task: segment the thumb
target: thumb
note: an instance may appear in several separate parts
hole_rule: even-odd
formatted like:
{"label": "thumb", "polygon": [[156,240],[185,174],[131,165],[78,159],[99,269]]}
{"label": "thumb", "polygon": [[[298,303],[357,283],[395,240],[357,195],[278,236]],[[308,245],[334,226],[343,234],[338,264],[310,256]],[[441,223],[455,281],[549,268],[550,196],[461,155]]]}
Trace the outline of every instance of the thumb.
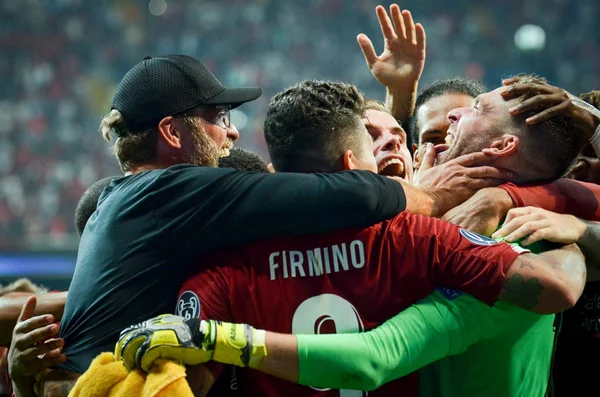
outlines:
{"label": "thumb", "polygon": [[427,170],[433,167],[435,163],[436,159],[436,151],[434,145],[431,143],[427,143],[426,151],[422,159],[419,171],[422,172]]}
{"label": "thumb", "polygon": [[373,64],[377,61],[377,56],[375,50],[371,41],[366,35],[361,33],[357,37],[357,41],[363,53],[366,62],[369,68],[371,68]]}

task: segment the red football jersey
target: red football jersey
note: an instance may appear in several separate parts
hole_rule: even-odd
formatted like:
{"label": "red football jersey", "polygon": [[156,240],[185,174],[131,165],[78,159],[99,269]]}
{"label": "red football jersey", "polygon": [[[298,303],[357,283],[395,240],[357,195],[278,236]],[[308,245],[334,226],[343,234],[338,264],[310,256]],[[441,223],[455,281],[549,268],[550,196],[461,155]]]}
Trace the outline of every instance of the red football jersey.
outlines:
{"label": "red football jersey", "polygon": [[563,214],[570,214],[586,220],[600,221],[600,186],[596,184],[583,182],[575,180],[563,178],[546,185],[522,186],[517,186],[511,183],[504,184],[499,186],[508,192],[516,207],[532,206]]}
{"label": "red football jersey", "polygon": [[[490,304],[496,301],[504,281],[506,271],[518,254],[507,243],[500,243],[439,220],[404,212],[389,220],[364,229],[345,229],[322,235],[275,238],[233,249],[210,256],[202,262],[202,271],[186,281],[181,290],[176,312],[183,316],[247,323],[261,329],[285,333],[310,334],[356,332],[372,329],[430,293],[437,285],[460,289]],[[252,370],[244,369],[238,371],[241,390],[247,395],[274,396],[367,396],[366,392],[343,390],[318,391],[310,387],[293,384]],[[368,396],[418,396],[418,381],[415,373],[407,377],[389,383]],[[211,365],[211,369],[218,377],[219,365]]]}

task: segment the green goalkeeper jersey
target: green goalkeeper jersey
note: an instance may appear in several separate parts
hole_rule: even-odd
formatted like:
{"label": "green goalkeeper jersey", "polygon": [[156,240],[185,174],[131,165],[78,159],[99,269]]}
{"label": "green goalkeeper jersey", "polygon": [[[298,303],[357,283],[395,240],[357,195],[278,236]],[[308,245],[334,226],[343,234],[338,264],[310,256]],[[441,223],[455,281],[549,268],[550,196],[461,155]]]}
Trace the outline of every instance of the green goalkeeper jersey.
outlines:
{"label": "green goalkeeper jersey", "polygon": [[[435,305],[445,305],[448,310],[462,310],[471,312],[462,326],[466,328],[474,326],[470,322],[479,322],[481,340],[466,349],[464,353],[446,358],[430,365],[420,372],[421,397],[435,397],[516,396],[541,397],[545,394],[550,374],[554,338],[553,315],[539,315],[500,301],[491,309],[468,295],[459,293],[451,298],[447,292],[437,294],[433,301]],[[453,335],[454,339],[450,343],[463,344],[460,335]],[[452,316],[446,316],[445,321],[455,321]],[[494,311],[494,316],[489,316],[485,312]]]}
{"label": "green goalkeeper jersey", "polygon": [[[481,341],[471,346],[462,354],[449,357],[428,366],[420,371],[420,389],[422,397],[520,396],[537,397],[544,397],[549,381],[555,336],[554,331],[554,315],[541,315],[527,311],[505,302],[497,302],[493,308],[495,316],[487,316],[481,312],[490,310],[472,297],[460,292],[441,288],[440,291],[447,300],[451,310],[473,311],[472,321],[481,321],[482,330]],[[528,247],[534,254],[544,250],[540,242]],[[466,328],[473,324],[464,324]]]}
{"label": "green goalkeeper jersey", "polygon": [[548,383],[553,345],[553,315],[539,315],[503,302],[490,307],[469,295],[450,290],[439,289],[375,329],[366,333],[326,335],[298,335],[300,384],[344,389],[373,390],[390,381],[409,374],[435,361],[444,359],[426,368],[422,375],[423,396],[440,396],[543,397]]}
{"label": "green goalkeeper jersey", "polygon": [[299,383],[333,388],[371,390],[441,359],[423,370],[421,376],[422,396],[465,397],[477,396],[508,397],[519,396],[544,397],[549,378],[554,338],[553,315],[539,315],[501,301],[490,307],[467,294],[448,289],[441,288],[373,330],[358,334],[316,335],[297,335],[299,355]]}

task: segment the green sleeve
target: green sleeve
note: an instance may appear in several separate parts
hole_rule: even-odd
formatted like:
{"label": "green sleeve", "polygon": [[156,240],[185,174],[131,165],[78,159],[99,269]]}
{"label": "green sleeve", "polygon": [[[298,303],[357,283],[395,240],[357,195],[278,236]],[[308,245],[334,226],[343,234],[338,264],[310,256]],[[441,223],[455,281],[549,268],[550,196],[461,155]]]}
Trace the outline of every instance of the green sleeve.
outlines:
{"label": "green sleeve", "polygon": [[473,307],[464,308],[463,300],[476,302],[479,308],[489,311],[489,307],[471,297],[451,290],[458,298],[450,300],[437,291],[389,320],[374,330],[364,333],[324,335],[298,335],[299,363],[299,383],[316,387],[324,387],[344,389],[373,390],[390,381],[406,375],[426,365],[449,355],[461,353],[485,333],[479,317],[475,313],[471,313]]}
{"label": "green sleeve", "polygon": [[[471,345],[481,340],[495,336],[506,328],[503,324],[510,324],[508,320],[514,316],[515,306],[500,301],[492,308],[470,296],[458,291],[440,288],[426,298],[405,310],[375,329],[364,333],[324,335],[298,335],[299,375],[299,383],[305,385],[342,389],[373,390],[390,381],[409,374],[431,363],[447,356],[462,353]],[[517,250],[518,244],[513,244]]]}

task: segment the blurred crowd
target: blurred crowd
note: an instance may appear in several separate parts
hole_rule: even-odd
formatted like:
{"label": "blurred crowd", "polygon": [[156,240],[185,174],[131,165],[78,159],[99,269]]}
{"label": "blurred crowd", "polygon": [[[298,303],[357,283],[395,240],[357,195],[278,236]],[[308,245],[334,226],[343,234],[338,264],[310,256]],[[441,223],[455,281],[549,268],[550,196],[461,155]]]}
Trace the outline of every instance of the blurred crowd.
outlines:
{"label": "blurred crowd", "polygon": [[[267,158],[262,132],[263,117],[270,96],[304,78],[338,79],[355,83],[369,96],[382,99],[384,92],[367,68],[355,38],[359,32],[367,33],[379,50],[383,47],[374,8],[381,0],[169,0],[165,1],[127,0],[24,0],[0,2],[0,73],[4,78],[0,90],[0,250],[11,251],[62,249],[76,249],[72,214],[84,189],[96,180],[120,172],[108,146],[97,131],[98,121],[109,109],[115,86],[127,70],[145,56],[172,53],[190,54],[202,60],[225,85],[261,85],[266,95],[232,116],[242,135],[239,145]],[[427,59],[422,81],[424,85],[438,78],[465,76],[479,79],[489,87],[498,86],[501,76],[521,72],[535,72],[575,94],[598,88],[600,76],[600,35],[596,26],[600,13],[596,0],[487,0],[471,1],[407,0],[400,5],[412,11],[415,21],[422,23],[428,36]],[[545,30],[545,48],[534,52],[522,52],[514,43],[515,31],[524,24],[537,24]]]}

